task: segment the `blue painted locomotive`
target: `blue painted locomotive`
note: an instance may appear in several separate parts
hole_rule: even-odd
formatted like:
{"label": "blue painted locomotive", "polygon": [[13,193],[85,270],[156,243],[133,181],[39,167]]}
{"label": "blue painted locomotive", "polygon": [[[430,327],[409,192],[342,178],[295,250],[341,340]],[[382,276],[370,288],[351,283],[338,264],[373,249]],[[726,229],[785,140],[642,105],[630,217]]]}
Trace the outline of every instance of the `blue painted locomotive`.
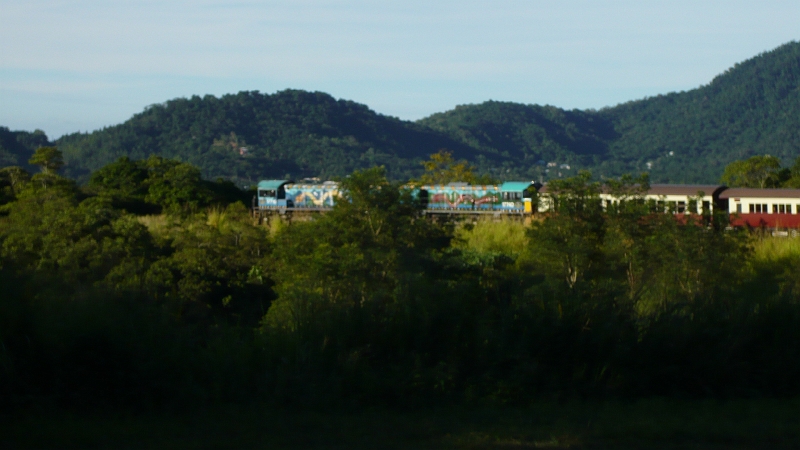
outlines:
{"label": "blue painted locomotive", "polygon": [[[429,210],[486,211],[494,211],[514,213],[530,213],[534,211],[535,193],[539,185],[532,182],[506,182],[501,185],[491,185],[473,186],[466,183],[451,183],[444,185],[426,185],[419,187],[417,195],[425,200],[425,208]],[[323,183],[296,183],[286,180],[265,180],[258,183],[257,209],[287,208],[316,208],[320,209],[331,208],[339,195],[339,187],[337,183],[328,181]]]}
{"label": "blue painted locomotive", "polygon": [[523,212],[532,213],[535,193],[538,186],[532,182],[506,182],[501,185],[478,185],[474,186],[467,183],[450,183],[446,185],[423,185],[420,190],[427,192],[428,203],[426,209],[437,210],[461,210]]}
{"label": "blue painted locomotive", "polygon": [[321,183],[294,183],[288,180],[264,180],[258,183],[257,194],[257,209],[287,208],[318,208],[323,209],[332,207],[339,192],[337,183],[328,181]]}

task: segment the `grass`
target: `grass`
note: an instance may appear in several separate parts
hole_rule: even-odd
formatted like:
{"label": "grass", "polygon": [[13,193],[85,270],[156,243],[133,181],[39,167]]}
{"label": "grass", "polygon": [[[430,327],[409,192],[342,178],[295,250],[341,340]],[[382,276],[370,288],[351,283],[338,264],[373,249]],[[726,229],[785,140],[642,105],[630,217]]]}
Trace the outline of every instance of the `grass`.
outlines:
{"label": "grass", "polygon": [[772,262],[795,261],[800,260],[800,238],[786,237],[760,236],[755,235],[752,240],[754,253],[754,260],[762,262]]}
{"label": "grass", "polygon": [[456,230],[457,246],[483,252],[493,252],[502,253],[513,256],[517,256],[521,250],[525,248],[526,242],[525,231],[528,227],[520,221],[505,220],[496,222],[487,220],[460,227]]}
{"label": "grass", "polygon": [[137,216],[136,220],[147,228],[150,233],[156,236],[162,236],[167,233],[169,226],[169,220],[165,214],[158,215],[153,215]]}
{"label": "grass", "polygon": [[173,449],[259,448],[272,449],[512,449],[535,448],[707,449],[800,448],[800,400],[744,400],[727,402],[651,399],[631,402],[539,403],[527,408],[438,408],[410,411],[366,410],[290,411],[261,406],[229,406],[196,411],[186,414],[164,413],[139,415],[121,414],[66,414],[31,412],[0,417],[0,448]]}

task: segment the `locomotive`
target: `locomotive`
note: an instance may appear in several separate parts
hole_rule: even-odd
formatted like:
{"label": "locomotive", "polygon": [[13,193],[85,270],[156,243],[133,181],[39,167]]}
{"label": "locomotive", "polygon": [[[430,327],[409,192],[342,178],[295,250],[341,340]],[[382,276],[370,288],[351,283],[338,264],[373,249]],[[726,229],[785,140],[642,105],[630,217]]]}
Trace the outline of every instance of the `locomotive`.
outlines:
{"label": "locomotive", "polygon": [[[466,183],[452,183],[441,185],[425,185],[417,187],[410,187],[423,202],[426,210],[435,211],[521,213],[533,214],[535,208],[534,199],[536,191],[542,185],[532,182],[513,181],[495,185],[470,185]],[[331,181],[321,182],[307,182],[295,183],[289,180],[263,180],[258,183],[256,200],[253,206],[259,210],[281,209],[304,210],[323,210],[332,208],[339,194],[339,184]]]}

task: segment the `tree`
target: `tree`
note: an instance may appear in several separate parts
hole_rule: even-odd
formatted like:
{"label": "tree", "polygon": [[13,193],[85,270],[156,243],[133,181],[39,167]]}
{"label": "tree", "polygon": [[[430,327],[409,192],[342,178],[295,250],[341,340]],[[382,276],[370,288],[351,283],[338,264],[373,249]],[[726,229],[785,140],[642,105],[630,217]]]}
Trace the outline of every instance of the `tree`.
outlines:
{"label": "tree", "polygon": [[489,184],[494,182],[489,176],[481,176],[479,177],[474,174],[475,167],[470,164],[465,160],[456,161],[453,157],[451,152],[445,149],[441,149],[436,153],[431,155],[429,160],[422,163],[425,170],[424,174],[416,181],[416,184],[446,184],[452,182],[464,182],[472,184]]}
{"label": "tree", "polygon": [[193,209],[199,206],[207,204],[211,199],[211,194],[202,180],[200,169],[190,164],[155,156],[151,157],[144,161],[148,171],[148,189],[145,201],[170,209],[183,208]]}
{"label": "tree", "polygon": [[54,175],[64,165],[62,152],[55,147],[39,147],[29,161],[30,164],[40,166],[43,174]]}
{"label": "tree", "polygon": [[330,213],[313,222],[297,223],[283,230],[275,239],[275,272],[276,288],[279,298],[271,307],[265,319],[267,327],[297,330],[323,315],[365,309],[381,309],[392,303],[403,286],[406,275],[419,272],[424,265],[423,261],[433,252],[446,248],[450,243],[451,231],[448,227],[433,223],[420,216],[422,205],[409,190],[387,180],[385,170],[380,167],[355,172],[341,181],[342,200],[338,201]]}
{"label": "tree", "polygon": [[142,161],[132,161],[127,157],[121,157],[116,161],[105,166],[92,173],[88,186],[99,194],[127,200],[134,199],[143,200],[147,192],[147,185],[148,171]]}
{"label": "tree", "polygon": [[759,156],[754,156],[746,160],[741,160],[735,161],[726,166],[725,170],[721,178],[721,182],[731,187],[772,188],[779,187],[781,183],[780,176],[780,160],[776,157],[768,155],[761,155]]}
{"label": "tree", "polygon": [[591,271],[602,268],[601,247],[604,238],[606,217],[603,213],[599,197],[600,185],[591,181],[591,174],[584,171],[577,176],[563,180],[554,180],[549,184],[548,201],[550,205],[550,213],[541,221],[534,222],[528,232],[530,254],[539,264],[539,268],[558,284],[563,284],[571,294],[584,283],[592,281]]}
{"label": "tree", "polygon": [[783,184],[783,186],[791,188],[800,188],[800,157],[797,157],[794,162],[792,167],[787,169],[782,169],[788,172],[786,179]]}

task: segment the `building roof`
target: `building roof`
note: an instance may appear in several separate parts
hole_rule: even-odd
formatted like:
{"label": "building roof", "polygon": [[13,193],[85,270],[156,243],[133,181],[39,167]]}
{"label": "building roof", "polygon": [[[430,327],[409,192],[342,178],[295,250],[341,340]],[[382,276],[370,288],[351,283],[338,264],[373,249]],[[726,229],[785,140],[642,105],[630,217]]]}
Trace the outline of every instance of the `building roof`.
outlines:
{"label": "building roof", "polygon": [[277,190],[283,185],[290,182],[289,180],[263,180],[258,182],[258,189],[269,190]]}
{"label": "building roof", "polygon": [[[726,187],[721,185],[703,185],[699,184],[693,185],[652,184],[645,195],[654,196],[676,195],[687,196],[696,196],[698,192],[702,192],[707,196],[714,196],[725,191]],[[605,184],[599,187],[599,193],[608,194],[610,190]],[[538,189],[540,193],[545,193],[549,192],[547,184]]]}
{"label": "building roof", "polygon": [[746,188],[729,188],[722,192],[720,198],[724,199],[735,198],[800,198],[800,189],[768,189]]}
{"label": "building roof", "polygon": [[649,189],[646,195],[677,195],[696,196],[699,192],[703,192],[707,196],[713,196],[727,188],[721,185],[711,185],[691,184],[683,185],[661,184],[651,184]]}

